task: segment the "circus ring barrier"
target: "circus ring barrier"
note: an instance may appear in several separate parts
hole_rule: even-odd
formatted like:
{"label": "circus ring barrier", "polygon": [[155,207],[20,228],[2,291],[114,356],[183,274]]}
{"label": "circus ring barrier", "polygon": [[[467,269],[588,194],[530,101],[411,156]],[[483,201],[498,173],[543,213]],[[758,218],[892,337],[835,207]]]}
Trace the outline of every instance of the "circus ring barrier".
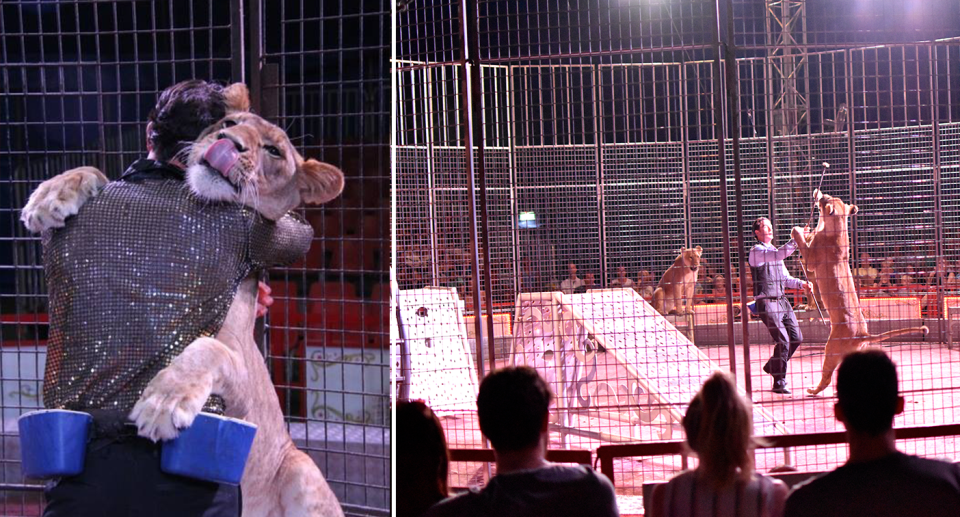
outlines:
{"label": "circus ring barrier", "polygon": [[[514,346],[511,364],[532,366],[540,372],[557,394],[556,414],[551,427],[561,435],[561,444],[566,445],[566,436],[572,435],[613,443],[673,439],[688,404],[709,375],[720,367],[694,346],[690,339],[632,289],[603,289],[569,295],[558,292],[525,293],[518,295],[514,327]],[[783,435],[787,430],[762,408],[753,406],[756,433],[763,435]],[[598,356],[603,356],[604,364],[598,363]]]}

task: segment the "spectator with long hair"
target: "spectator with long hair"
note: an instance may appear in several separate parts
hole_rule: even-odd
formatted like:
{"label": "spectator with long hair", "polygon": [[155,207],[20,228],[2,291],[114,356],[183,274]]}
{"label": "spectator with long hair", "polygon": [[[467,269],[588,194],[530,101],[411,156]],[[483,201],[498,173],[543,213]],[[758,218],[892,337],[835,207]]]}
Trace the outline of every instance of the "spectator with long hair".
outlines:
{"label": "spectator with long hair", "polygon": [[449,456],[443,429],[439,420],[430,408],[421,401],[398,401],[396,412],[396,427],[402,438],[397,441],[397,451],[396,464],[400,475],[396,476],[397,486],[397,517],[419,517],[429,508],[449,495],[448,482]]}
{"label": "spectator with long hair", "polygon": [[699,458],[699,465],[696,469],[680,473],[668,482],[655,488],[650,507],[654,517],[669,516],[682,517],[695,515],[780,517],[789,490],[783,482],[755,472],[753,454],[754,447],[752,414],[749,402],[738,393],[733,375],[717,370],[705,383],[691,402],[682,421],[688,445]]}

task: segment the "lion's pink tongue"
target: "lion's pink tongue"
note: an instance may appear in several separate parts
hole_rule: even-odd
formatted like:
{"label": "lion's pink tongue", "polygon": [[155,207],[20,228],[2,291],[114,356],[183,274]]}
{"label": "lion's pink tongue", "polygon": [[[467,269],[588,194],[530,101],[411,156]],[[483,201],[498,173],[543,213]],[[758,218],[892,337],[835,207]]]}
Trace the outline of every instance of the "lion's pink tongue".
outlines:
{"label": "lion's pink tongue", "polygon": [[219,140],[209,147],[204,156],[204,158],[210,166],[225,176],[227,175],[239,158],[239,153],[231,140],[225,138]]}

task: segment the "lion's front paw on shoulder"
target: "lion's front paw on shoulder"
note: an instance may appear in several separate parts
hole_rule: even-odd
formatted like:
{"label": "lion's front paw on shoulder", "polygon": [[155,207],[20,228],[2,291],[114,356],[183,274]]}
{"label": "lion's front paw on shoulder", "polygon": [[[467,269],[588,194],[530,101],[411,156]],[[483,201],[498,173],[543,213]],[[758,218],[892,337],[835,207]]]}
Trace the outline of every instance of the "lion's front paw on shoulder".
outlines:
{"label": "lion's front paw on shoulder", "polygon": [[139,435],[154,441],[175,439],[181,429],[191,426],[210,394],[210,381],[204,376],[198,379],[187,378],[168,368],[158,374],[145,390],[131,412],[130,418],[137,426]]}
{"label": "lion's front paw on shoulder", "polygon": [[30,232],[40,233],[48,229],[63,227],[67,218],[78,213],[81,206],[98,192],[107,182],[106,176],[94,167],[80,167],[63,173],[42,183],[31,195],[21,214],[21,221]]}

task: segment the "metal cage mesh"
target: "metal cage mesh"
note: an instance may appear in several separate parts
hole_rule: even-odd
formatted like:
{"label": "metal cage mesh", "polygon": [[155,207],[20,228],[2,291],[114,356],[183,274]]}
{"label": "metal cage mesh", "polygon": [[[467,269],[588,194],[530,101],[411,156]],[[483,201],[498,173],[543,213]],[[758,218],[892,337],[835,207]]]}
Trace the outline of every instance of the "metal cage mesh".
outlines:
{"label": "metal cage mesh", "polygon": [[0,6],[0,225],[0,284],[3,383],[2,502],[3,515],[38,515],[42,510],[41,486],[21,478],[14,420],[20,414],[39,406],[47,332],[46,293],[38,238],[28,235],[18,220],[19,211],[38,182],[79,165],[95,165],[115,180],[129,163],[143,155],[146,118],[162,89],[184,79],[199,78],[223,83],[250,80],[254,106],[260,114],[286,130],[301,154],[340,166],[347,177],[344,196],[326,206],[302,211],[317,235],[307,257],[293,266],[270,272],[274,300],[260,341],[295,443],[315,459],[349,515],[388,514],[390,502],[390,406],[387,391],[388,373],[389,135],[389,99],[390,7],[380,2],[231,1],[220,4],[183,1],[71,1],[52,2],[12,1]]}
{"label": "metal cage mesh", "polygon": [[[418,337],[407,339],[399,385],[431,402],[431,385],[414,386],[419,370],[446,353],[467,358],[446,373],[463,381],[459,402],[435,399],[458,418],[443,419],[451,448],[483,447],[470,400],[476,386],[461,374],[469,361],[478,377],[491,368],[522,362],[536,366],[558,394],[550,447],[593,450],[601,444],[679,437],[678,415],[698,386],[700,365],[736,369],[742,386],[751,386],[759,434],[824,432],[842,429],[832,415],[832,389],[814,399],[770,394],[770,378],[759,369],[772,350],[770,335],[756,318],[748,325],[749,349],[742,347],[740,277],[747,276],[747,300],[752,296],[751,271],[740,271],[755,240],[750,225],[760,215],[773,219],[775,244],[789,240],[791,227],[811,222],[812,194],[816,188],[860,209],[850,221],[850,264],[864,313],[873,333],[925,324],[933,331],[926,337],[904,337],[882,345],[901,368],[901,390],[921,408],[897,419],[897,427],[953,422],[956,407],[952,352],[958,255],[957,182],[960,165],[958,34],[960,4],[939,0],[912,10],[893,0],[867,10],[850,2],[733,1],[717,15],[713,2],[467,2],[477,9],[478,61],[463,66],[458,2],[417,1],[398,16],[396,183],[398,287],[426,309],[430,295],[446,301],[444,287],[457,287],[463,333],[454,348],[426,349],[436,322],[413,318],[399,323]],[[638,299],[648,298],[681,247],[703,248],[693,316],[659,318],[633,297],[608,291],[565,292],[570,262],[581,280],[589,272],[598,288],[619,285],[622,266]],[[806,341],[790,364],[789,377],[794,393],[817,383],[828,330],[809,299],[792,292]],[[615,470],[619,495],[638,494],[641,483],[666,479],[679,470],[679,457],[662,457],[650,462],[618,460]],[[829,470],[847,457],[844,445],[793,448],[788,460],[802,470]],[[467,143],[464,69],[479,65],[481,114],[480,138]],[[925,456],[956,455],[952,437],[906,441],[904,448]],[[454,486],[482,485],[490,474],[482,465],[463,463],[452,467]],[[475,162],[476,230],[470,220],[468,171],[463,158],[483,148],[483,175]],[[475,258],[494,305],[476,311],[470,282]],[[718,26],[737,57],[730,68],[715,54],[713,30]],[[494,336],[476,342],[473,319],[478,312],[493,317]],[[783,449],[757,452],[762,471],[785,461]],[[650,356],[646,349],[687,343],[673,352]],[[804,277],[796,255],[785,262],[793,276]],[[488,250],[469,246],[486,232],[491,236]],[[726,180],[718,173],[721,128]],[[489,253],[494,273],[486,278],[483,259]],[[736,98],[738,125],[734,125],[728,102]],[[440,185],[455,185],[461,195],[449,197]],[[730,335],[726,305],[736,304]],[[727,17],[732,16],[733,40],[726,39]],[[444,27],[431,40],[424,26]],[[718,275],[734,277],[730,293]],[[455,282],[441,272],[452,267],[458,271]],[[692,391],[677,387],[693,376]],[[722,248],[730,239],[730,263]]]}

